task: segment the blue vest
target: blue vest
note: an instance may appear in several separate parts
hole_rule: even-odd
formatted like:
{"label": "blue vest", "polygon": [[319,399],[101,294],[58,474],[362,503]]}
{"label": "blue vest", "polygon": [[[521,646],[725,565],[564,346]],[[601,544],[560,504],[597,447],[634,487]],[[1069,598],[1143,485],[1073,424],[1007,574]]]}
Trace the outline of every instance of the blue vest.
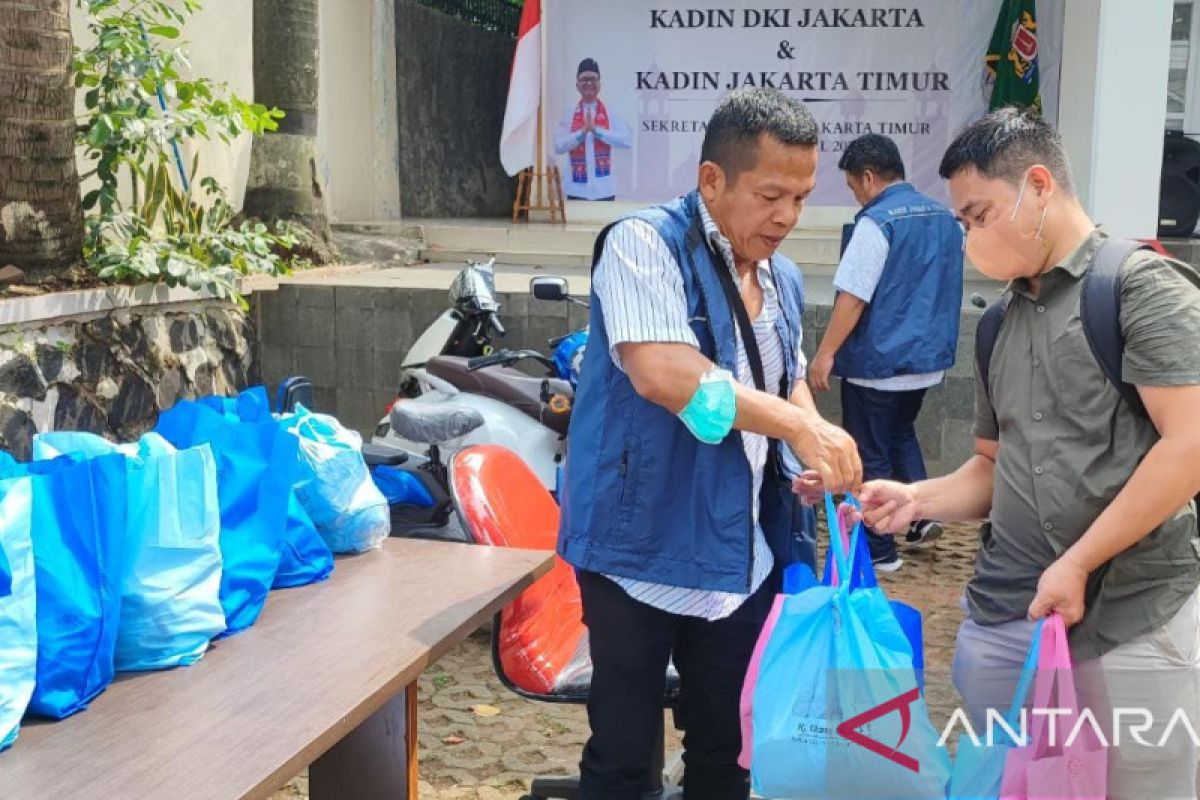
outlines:
{"label": "blue vest", "polygon": [[[671,412],[640,397],[625,373],[612,362],[602,305],[591,295],[589,346],[585,352],[569,433],[558,553],[569,563],[584,570],[699,589],[747,592],[751,584],[752,520],[752,476],[739,432],[733,431],[718,445],[703,444]],[[689,323],[705,356],[736,375],[737,331],[716,270],[728,268],[705,241],[697,192],[632,215],[653,226],[665,241],[682,273]],[[772,443],[761,496],[760,521],[778,564],[814,560],[809,519],[777,472],[778,443]],[[795,264],[777,254],[771,264],[781,306],[776,325],[782,341],[788,390],[795,382],[804,288]]]}
{"label": "blue vest", "polygon": [[928,373],[949,369],[955,361],[963,290],[963,231],[949,209],[915,190],[910,183],[899,183],[888,187],[858,213],[855,222],[866,216],[877,223],[889,243],[889,253],[878,286],[854,330],[835,356],[834,374],[847,378],[880,379],[902,375]]}

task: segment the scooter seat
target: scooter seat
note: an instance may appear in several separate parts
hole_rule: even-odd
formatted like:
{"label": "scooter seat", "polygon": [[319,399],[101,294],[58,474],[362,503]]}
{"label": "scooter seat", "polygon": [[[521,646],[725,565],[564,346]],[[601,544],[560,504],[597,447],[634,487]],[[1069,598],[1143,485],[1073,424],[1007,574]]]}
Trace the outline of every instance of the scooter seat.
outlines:
{"label": "scooter seat", "polygon": [[420,400],[402,400],[395,403],[389,415],[392,429],[401,437],[415,443],[434,445],[462,437],[482,426],[485,419],[474,409],[450,406],[440,401],[449,397],[442,393],[434,392],[424,395]]}
{"label": "scooter seat", "polygon": [[[468,369],[469,359],[453,356],[439,356],[427,361],[426,368],[429,373],[444,380],[464,392],[486,396],[517,409],[562,436],[567,435],[574,395],[574,391],[568,382],[557,378],[537,378],[510,367],[492,366],[472,371]],[[547,395],[556,398],[553,403],[542,400],[544,388]]]}

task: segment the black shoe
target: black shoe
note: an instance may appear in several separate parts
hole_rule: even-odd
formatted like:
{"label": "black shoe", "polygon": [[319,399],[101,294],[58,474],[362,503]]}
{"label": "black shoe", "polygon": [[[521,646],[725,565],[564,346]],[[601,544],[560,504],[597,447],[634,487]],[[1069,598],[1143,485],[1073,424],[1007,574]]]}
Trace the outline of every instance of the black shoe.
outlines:
{"label": "black shoe", "polygon": [[912,524],[905,536],[905,543],[909,545],[920,545],[932,542],[940,538],[944,531],[940,523],[930,520],[920,520]]}

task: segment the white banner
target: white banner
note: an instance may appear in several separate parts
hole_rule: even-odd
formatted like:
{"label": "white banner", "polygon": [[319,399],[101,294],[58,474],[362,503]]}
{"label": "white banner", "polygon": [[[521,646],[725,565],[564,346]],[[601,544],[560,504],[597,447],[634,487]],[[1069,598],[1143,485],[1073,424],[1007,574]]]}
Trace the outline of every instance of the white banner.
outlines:
{"label": "white banner", "polygon": [[[942,154],[958,129],[986,112],[989,88],[985,84],[984,58],[1001,0],[906,0],[903,6],[881,6],[880,0],[798,2],[767,8],[761,2],[686,0],[543,0],[546,62],[546,129],[549,147],[562,172],[564,192],[573,199],[659,202],[694,188],[704,127],[716,103],[733,87],[772,85],[805,102],[819,123],[821,155],[813,206],[854,206],[836,163],[847,142],[867,132],[886,134],[896,140],[914,185],[938,198],[947,197],[937,171]],[[1037,0],[1038,68],[1046,118],[1057,119],[1063,0]]]}

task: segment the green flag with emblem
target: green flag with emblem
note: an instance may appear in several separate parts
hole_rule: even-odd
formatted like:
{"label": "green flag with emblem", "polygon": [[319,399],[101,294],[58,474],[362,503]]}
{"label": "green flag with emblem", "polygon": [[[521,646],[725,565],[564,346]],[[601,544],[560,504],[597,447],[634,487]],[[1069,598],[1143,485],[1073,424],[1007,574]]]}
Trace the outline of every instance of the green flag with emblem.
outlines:
{"label": "green flag with emblem", "polygon": [[992,82],[989,108],[993,110],[1006,106],[1031,107],[1039,114],[1043,111],[1039,85],[1038,54],[1038,33],[1034,0],[1002,0],[999,14],[985,59],[985,63]]}

